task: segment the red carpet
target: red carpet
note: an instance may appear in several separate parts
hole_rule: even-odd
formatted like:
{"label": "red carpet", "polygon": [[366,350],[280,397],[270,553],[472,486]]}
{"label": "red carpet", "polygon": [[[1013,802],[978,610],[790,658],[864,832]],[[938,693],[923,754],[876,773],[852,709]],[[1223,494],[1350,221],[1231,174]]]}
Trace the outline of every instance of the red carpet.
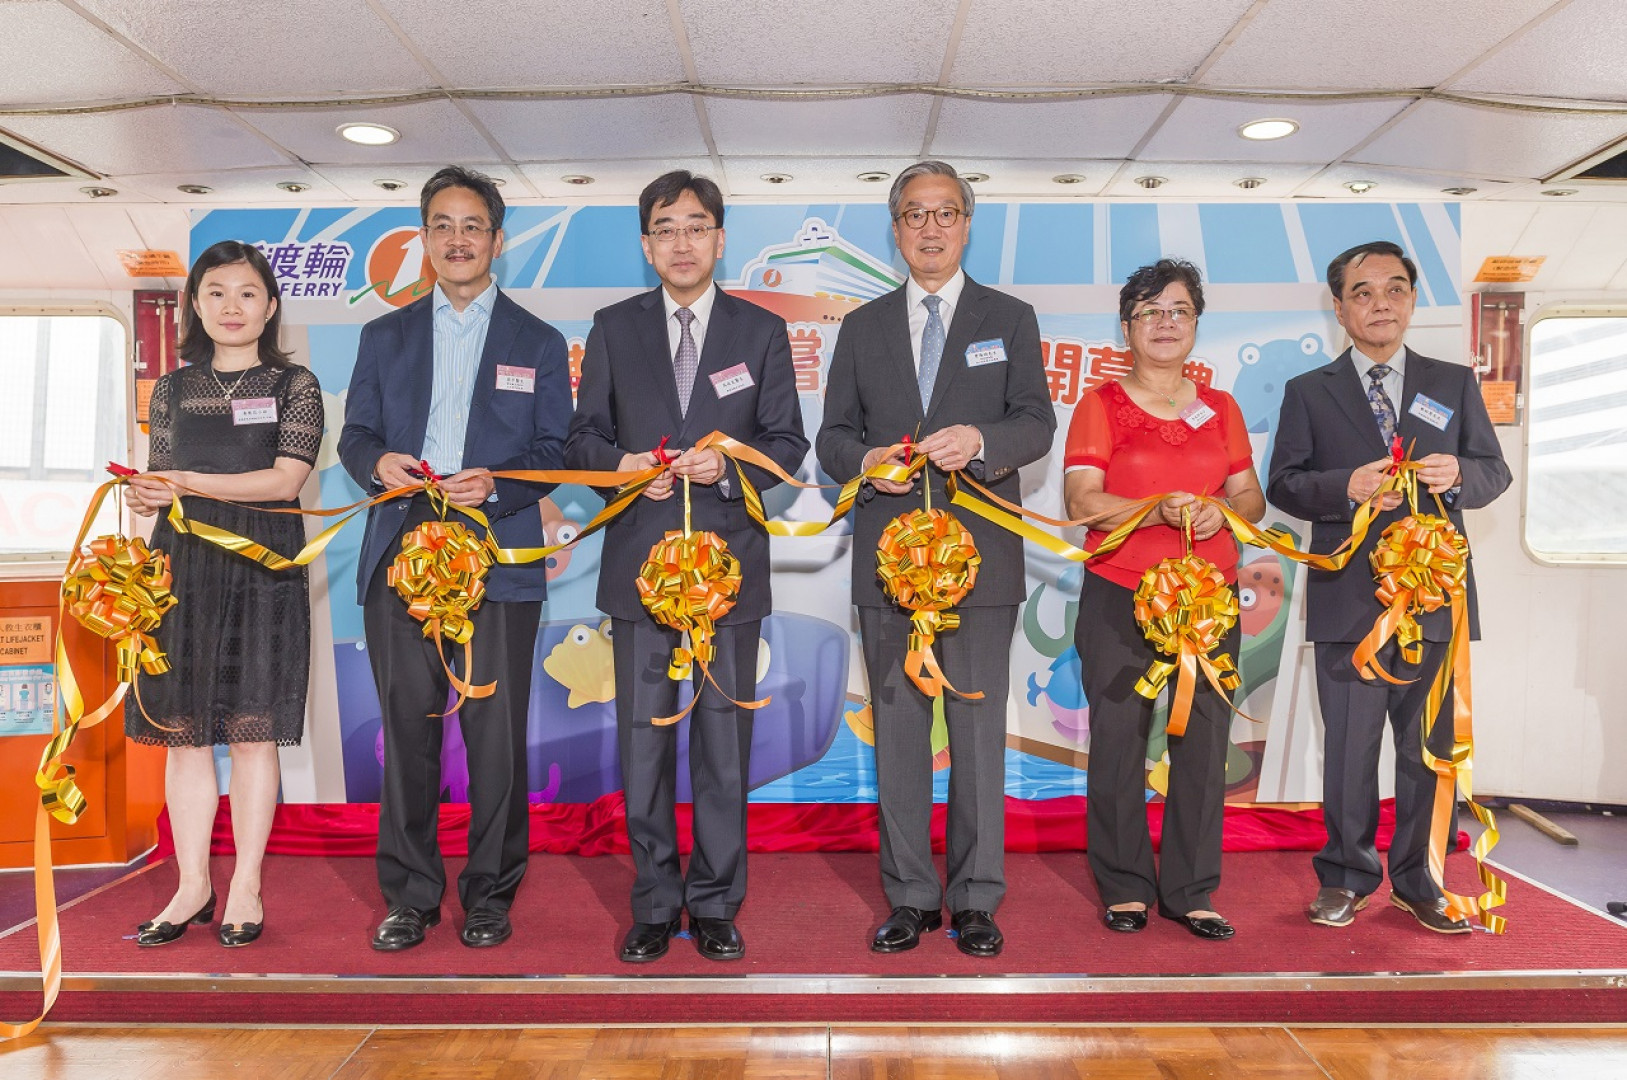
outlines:
{"label": "red carpet", "polygon": [[[624,983],[571,993],[471,993],[468,983],[420,986],[412,993],[215,993],[68,989],[53,1016],[57,1020],[247,1022],[630,1022],[986,1019],[1008,1022],[1031,1020],[1451,1022],[1520,1020],[1627,1022],[1627,995],[1619,990],[1468,985],[1460,992],[1303,989],[1304,978],[1244,992],[1180,993],[1167,982],[1133,993],[1027,992],[1003,979],[1002,993],[899,993],[872,981],[900,976],[1108,976],[1276,973],[1627,971],[1627,929],[1517,880],[1509,882],[1510,934],[1445,937],[1425,932],[1380,895],[1346,931],[1314,927],[1302,915],[1314,885],[1307,855],[1296,853],[1230,855],[1216,903],[1239,929],[1231,943],[1204,942],[1162,919],[1137,936],[1106,932],[1084,858],[1076,854],[1013,854],[1006,859],[1010,890],[998,916],[1009,945],[995,962],[965,958],[941,932],[912,952],[881,958],[866,949],[870,933],[886,913],[874,855],[847,853],[758,855],[751,860],[751,894],[738,922],[748,943],[746,960],[732,964],[708,963],[681,939],[661,962],[634,967],[616,961],[632,875],[626,856],[534,858],[514,912],[515,938],[499,949],[467,950],[455,938],[461,914],[450,891],[444,921],[421,947],[399,954],[377,954],[367,946],[371,929],[383,912],[368,859],[271,857],[266,868],[267,933],[253,948],[224,951],[202,927],[162,949],[138,950],[125,936],[166,902],[174,883],[172,864],[157,865],[62,912],[66,973],[256,973],[407,977],[567,975],[646,979],[701,976],[728,982],[716,992],[642,993]],[[31,932],[0,938],[0,970],[21,975],[38,969]],[[24,1016],[38,994],[0,992],[0,1015]],[[1468,890],[1473,863],[1455,855],[1449,866],[1453,886]],[[224,895],[231,865],[218,860],[216,886]],[[824,990],[806,980],[836,980]]]}

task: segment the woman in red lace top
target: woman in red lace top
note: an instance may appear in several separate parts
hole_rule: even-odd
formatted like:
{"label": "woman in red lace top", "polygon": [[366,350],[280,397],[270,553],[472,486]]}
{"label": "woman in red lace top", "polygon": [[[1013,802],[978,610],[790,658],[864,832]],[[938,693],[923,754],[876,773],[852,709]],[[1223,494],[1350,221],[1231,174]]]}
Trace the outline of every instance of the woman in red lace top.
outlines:
{"label": "woman in red lace top", "polygon": [[[1116,552],[1086,565],[1075,635],[1090,716],[1088,852],[1109,929],[1131,933],[1145,928],[1150,905],[1202,938],[1229,939],[1234,928],[1211,908],[1210,894],[1219,886],[1225,763],[1231,712],[1201,679],[1185,735],[1168,739],[1170,764],[1160,864],[1155,867],[1144,800],[1146,748],[1154,704],[1134,691],[1135,684],[1157,655],[1133,617],[1133,594],[1144,572],[1164,559],[1183,556],[1182,513],[1190,514],[1195,553],[1211,561],[1235,584],[1238,551],[1219,509],[1194,496],[1222,497],[1239,516],[1257,522],[1266,508],[1242,415],[1230,394],[1197,384],[1183,375],[1204,303],[1199,271],[1188,262],[1164,259],[1134,272],[1120,293],[1121,328],[1133,362],[1124,380],[1106,383],[1078,401],[1066,440],[1065,501],[1070,518],[1104,516],[1087,541],[1092,548],[1130,515],[1129,506],[1151,495],[1169,493]],[[1239,636],[1235,627],[1221,648],[1236,661]]]}

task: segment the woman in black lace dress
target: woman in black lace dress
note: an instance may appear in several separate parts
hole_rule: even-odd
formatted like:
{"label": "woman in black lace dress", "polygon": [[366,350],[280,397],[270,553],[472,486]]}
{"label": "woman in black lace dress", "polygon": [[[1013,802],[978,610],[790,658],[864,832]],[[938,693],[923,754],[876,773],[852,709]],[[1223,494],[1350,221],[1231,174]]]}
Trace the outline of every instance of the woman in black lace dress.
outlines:
{"label": "woman in black lace dress", "polygon": [[[138,677],[141,707],[126,707],[126,734],[136,741],[167,746],[166,793],[180,875],[178,889],[164,910],[138,928],[137,944],[150,947],[177,940],[191,923],[211,923],[217,902],[209,874],[210,839],[218,802],[214,746],[229,745],[231,813],[237,860],[218,935],[223,946],[245,945],[259,937],[262,925],[261,868],[279,788],[277,747],[296,745],[302,737],[310,646],[310,619],[304,568],[277,572],[191,535],[181,536],[160,516],[152,544],[171,556],[177,605],[165,617],[156,636],[173,667],[166,675]],[[144,517],[167,510],[171,490],[158,476],[241,506],[195,498],[185,500],[188,517],[227,529],[290,557],[302,547],[306,535],[300,515],[261,513],[247,506],[291,508],[317,457],[325,419],[319,382],[278,348],[279,308],[275,275],[259,250],[225,240],[202,252],[187,279],[180,353],[188,365],[157,380],[151,400],[149,471],[130,480],[129,502]]]}

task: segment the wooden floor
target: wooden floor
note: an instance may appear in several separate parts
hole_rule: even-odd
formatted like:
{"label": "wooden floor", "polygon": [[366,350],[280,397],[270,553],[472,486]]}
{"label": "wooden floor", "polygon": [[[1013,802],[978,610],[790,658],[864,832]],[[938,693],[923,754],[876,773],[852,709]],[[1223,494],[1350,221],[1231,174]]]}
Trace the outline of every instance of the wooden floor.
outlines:
{"label": "wooden floor", "polygon": [[0,1045],[0,1075],[9,1080],[215,1080],[639,1080],[1142,1080],[1202,1078],[1466,1080],[1593,1079],[1627,1077],[1627,1029],[1536,1028],[1038,1027],[987,1029],[946,1027],[564,1028],[138,1028],[48,1025],[25,1040]]}

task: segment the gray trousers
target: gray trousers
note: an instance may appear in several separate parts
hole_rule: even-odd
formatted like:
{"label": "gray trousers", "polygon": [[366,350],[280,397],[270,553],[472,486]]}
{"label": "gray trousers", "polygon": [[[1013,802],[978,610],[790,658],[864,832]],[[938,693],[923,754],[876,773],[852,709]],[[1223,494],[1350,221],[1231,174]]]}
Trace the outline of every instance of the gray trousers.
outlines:
{"label": "gray trousers", "polygon": [[1010,646],[1017,618],[1017,606],[961,608],[959,628],[939,635],[932,648],[945,675],[962,692],[982,691],[983,699],[969,701],[945,692],[950,760],[947,831],[947,891],[941,886],[932,859],[930,835],[933,791],[931,736],[933,704],[903,672],[910,628],[909,615],[898,607],[859,607],[861,637],[870,684],[877,768],[881,873],[889,904],[935,911],[947,904],[952,913],[965,910],[995,911],[1006,892],[1003,866],[1006,722]]}

